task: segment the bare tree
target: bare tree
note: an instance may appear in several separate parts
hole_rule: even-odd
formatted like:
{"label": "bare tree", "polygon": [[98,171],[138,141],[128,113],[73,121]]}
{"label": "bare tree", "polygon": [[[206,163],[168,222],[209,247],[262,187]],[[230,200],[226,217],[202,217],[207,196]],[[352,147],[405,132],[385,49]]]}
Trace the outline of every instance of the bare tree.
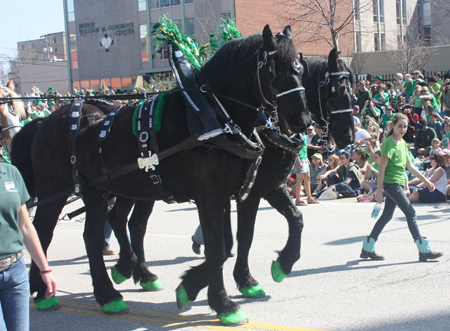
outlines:
{"label": "bare tree", "polygon": [[416,24],[410,24],[407,32],[402,40],[397,40],[398,46],[397,48],[386,52],[387,61],[395,68],[392,68],[400,72],[407,73],[416,70],[422,70],[432,57],[432,50],[430,47],[426,47],[421,34],[417,33]]}
{"label": "bare tree", "polygon": [[362,52],[360,53],[353,53],[352,56],[352,66],[356,74],[357,73],[361,73],[362,70],[364,65],[368,58],[369,58],[370,54],[369,52]]}
{"label": "bare tree", "polygon": [[339,38],[344,35],[353,33],[353,19],[371,8],[372,0],[273,0],[284,7],[279,15],[282,19],[287,20],[292,26],[295,37],[301,35],[301,43],[314,43],[322,40],[327,42],[332,48],[338,48]]}

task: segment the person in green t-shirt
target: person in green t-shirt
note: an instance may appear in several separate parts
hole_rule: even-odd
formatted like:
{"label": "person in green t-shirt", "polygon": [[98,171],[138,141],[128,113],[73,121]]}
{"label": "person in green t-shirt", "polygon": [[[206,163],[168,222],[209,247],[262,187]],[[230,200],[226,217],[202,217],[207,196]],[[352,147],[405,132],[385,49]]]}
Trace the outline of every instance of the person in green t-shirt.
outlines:
{"label": "person in green t-shirt", "polygon": [[[295,163],[294,174],[296,174],[296,200],[295,204],[298,206],[307,206],[308,204],[319,203],[319,201],[313,197],[311,193],[310,180],[309,161],[307,157],[307,144],[305,143],[301,149]],[[300,200],[300,195],[302,182],[307,196],[307,201]],[[308,141],[307,140],[307,135],[302,133],[302,138],[304,142]]]}
{"label": "person in green t-shirt", "polygon": [[416,85],[416,81],[412,78],[410,74],[406,74],[405,77],[405,82],[403,86],[404,91],[403,94],[405,97],[407,102],[409,102],[411,97],[414,93],[414,92]]}
{"label": "person in green t-shirt", "polygon": [[441,108],[441,99],[442,93],[440,89],[441,89],[441,85],[438,83],[436,78],[435,77],[431,77],[428,79],[429,83],[429,90],[430,92],[434,97],[438,108],[434,110],[437,112],[439,112]]}
{"label": "person in green t-shirt", "polygon": [[26,247],[36,265],[41,270],[40,274],[46,287],[45,298],[51,298],[56,294],[57,284],[51,272],[36,231],[29,217],[25,203],[30,198],[21,175],[17,168],[0,162],[0,260],[4,260],[0,265],[0,279],[7,280],[0,289],[0,296],[1,300],[0,325],[6,325],[7,330],[29,330],[29,301],[30,290],[27,270],[23,256]]}
{"label": "person in green t-shirt", "polygon": [[442,136],[441,143],[445,150],[450,148],[450,123],[446,121],[445,120],[442,124],[442,130],[444,131],[444,135]]}
{"label": "person in green t-shirt", "polygon": [[384,257],[375,253],[374,245],[383,229],[392,218],[397,205],[405,215],[410,232],[418,248],[420,261],[426,261],[429,259],[437,259],[443,255],[439,252],[432,252],[430,249],[428,239],[421,236],[418,226],[416,212],[407,197],[404,191],[405,181],[405,166],[414,175],[422,181],[430,191],[434,191],[435,187],[433,183],[426,179],[414,165],[408,155],[408,147],[406,143],[402,138],[407,131],[408,125],[408,117],[401,113],[395,115],[392,119],[393,128],[391,133],[383,144],[381,151],[381,159],[378,174],[376,200],[379,204],[383,202],[383,188],[386,195],[386,200],[384,209],[382,214],[374,226],[369,236],[364,238],[362,251],[360,257],[376,260],[384,260]]}
{"label": "person in green t-shirt", "polygon": [[385,109],[385,113],[380,117],[378,124],[383,130],[385,127],[387,122],[394,116],[393,111],[393,109],[391,105],[387,105]]}

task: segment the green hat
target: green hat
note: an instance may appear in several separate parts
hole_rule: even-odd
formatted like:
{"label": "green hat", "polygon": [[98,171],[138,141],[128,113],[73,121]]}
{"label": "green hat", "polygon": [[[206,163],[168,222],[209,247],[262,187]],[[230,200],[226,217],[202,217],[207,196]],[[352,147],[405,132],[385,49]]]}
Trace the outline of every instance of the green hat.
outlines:
{"label": "green hat", "polygon": [[378,75],[376,77],[375,75],[374,81],[375,79],[382,80],[383,80],[382,76]]}
{"label": "green hat", "polygon": [[53,92],[53,88],[51,87],[49,87],[47,93],[52,93]]}

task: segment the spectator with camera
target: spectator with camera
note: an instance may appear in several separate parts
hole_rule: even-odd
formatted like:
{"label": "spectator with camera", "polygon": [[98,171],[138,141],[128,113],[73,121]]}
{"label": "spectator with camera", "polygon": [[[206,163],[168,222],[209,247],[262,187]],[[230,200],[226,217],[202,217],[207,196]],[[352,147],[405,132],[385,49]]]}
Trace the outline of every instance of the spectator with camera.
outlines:
{"label": "spectator with camera", "polygon": [[446,78],[444,82],[440,89],[443,94],[443,100],[444,106],[445,116],[450,116],[450,78]]}

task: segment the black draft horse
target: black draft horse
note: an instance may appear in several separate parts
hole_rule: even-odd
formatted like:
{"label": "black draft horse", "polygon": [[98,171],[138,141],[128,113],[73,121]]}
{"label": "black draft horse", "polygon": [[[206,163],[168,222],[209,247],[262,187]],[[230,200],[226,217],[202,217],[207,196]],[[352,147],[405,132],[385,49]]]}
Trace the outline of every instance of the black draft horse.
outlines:
{"label": "black draft horse", "polygon": [[[286,245],[279,253],[279,258],[272,265],[272,275],[274,280],[280,282],[291,272],[293,264],[300,258],[301,235],[303,227],[302,214],[295,205],[287,192],[285,185],[279,185],[290,171],[297,155],[269,142],[262,135],[263,141],[266,146],[254,185],[248,197],[242,202],[237,201],[238,223],[237,233],[238,249],[237,259],[234,270],[234,277],[240,291],[244,297],[257,297],[266,294],[250,273],[248,262],[249,251],[252,243],[255,221],[260,199],[264,198],[287,219],[289,227],[289,235]],[[326,60],[321,57],[308,58],[308,69],[302,77],[307,94],[308,107],[318,123],[323,127],[323,132],[332,132],[328,137],[333,137],[339,150],[354,142],[354,135],[352,110],[353,90],[355,81],[353,73],[340,58],[337,51],[333,49]],[[113,278],[117,283],[133,276],[135,282],[140,281],[142,287],[147,290],[155,290],[148,287],[148,281],[158,277],[149,271],[145,261],[143,243],[147,222],[155,202],[137,201],[118,197],[116,205],[108,216],[121,248],[119,261],[113,269]],[[129,224],[132,243],[130,247],[126,233],[127,216],[135,203],[135,205]],[[230,229],[230,205],[228,204],[224,217],[226,226]],[[189,301],[194,301],[198,292],[188,292]],[[115,269],[123,277],[114,277]],[[228,246],[226,251],[232,249]]]}
{"label": "black draft horse", "polygon": [[[201,69],[201,74],[212,91],[253,106],[254,109],[227,99],[222,101],[230,116],[245,136],[250,136],[255,126],[258,113],[255,109],[266,101],[279,106],[278,115],[283,132],[302,132],[311,122],[299,71],[304,70],[298,63],[298,54],[292,41],[290,27],[286,27],[282,34],[273,35],[267,24],[262,33],[226,43]],[[222,266],[226,258],[223,237],[223,212],[229,203],[230,196],[239,189],[249,168],[249,161],[222,149],[199,146],[187,151],[182,151],[161,160],[157,168],[164,184],[180,200],[195,200],[204,234],[207,255],[204,263],[187,271],[177,291],[177,303],[181,307],[187,304],[200,290],[208,285],[208,302],[211,308],[216,311],[221,322],[228,325],[244,323],[249,319],[228,296],[223,283]],[[21,171],[31,195],[37,196],[41,200],[54,196],[73,187],[71,156],[72,139],[69,122],[71,104],[62,107],[46,118],[33,121],[24,127],[14,138],[12,148],[12,161]],[[134,171],[84,191],[83,200],[86,207],[86,219],[84,236],[94,290],[95,298],[107,313],[123,313],[128,311],[120,293],[115,290],[107,274],[102,254],[103,229],[107,216],[108,192],[131,199],[155,201],[161,199],[148,174],[143,171]],[[124,106],[114,121],[109,137],[102,143],[101,156],[99,137],[103,119],[115,107],[101,102],[85,102],[83,106],[79,132],[76,144],[76,157],[79,175],[86,183],[104,175],[101,158],[108,169],[119,169],[136,161],[140,154],[131,126],[135,107]],[[167,99],[162,119],[162,131],[156,135],[161,152],[191,137],[186,122],[185,102],[180,93],[172,93]],[[58,217],[67,199],[63,197],[38,206],[34,222],[45,253],[50,243]],[[38,268],[32,263],[30,274],[31,293],[37,292],[36,302],[42,309],[58,306],[56,298],[50,303],[44,298],[45,286],[38,274]],[[264,61],[270,56],[272,61]]]}

